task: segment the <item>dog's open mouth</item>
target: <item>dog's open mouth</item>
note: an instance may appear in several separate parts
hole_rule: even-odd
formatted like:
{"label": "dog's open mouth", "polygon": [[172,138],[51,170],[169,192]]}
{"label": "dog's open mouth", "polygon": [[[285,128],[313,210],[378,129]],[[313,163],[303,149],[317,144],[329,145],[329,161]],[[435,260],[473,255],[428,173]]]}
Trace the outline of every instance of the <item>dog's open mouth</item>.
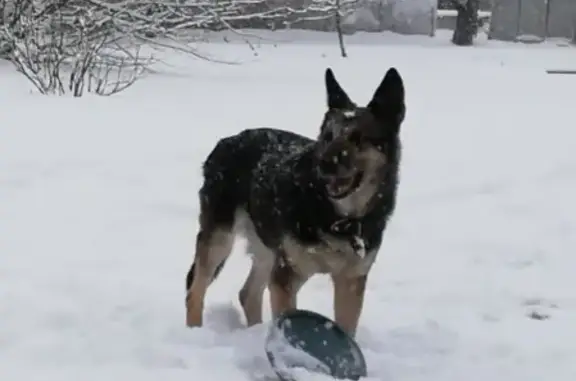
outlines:
{"label": "dog's open mouth", "polygon": [[364,175],[363,171],[357,171],[356,174],[348,178],[335,178],[328,182],[327,187],[327,191],[330,197],[334,199],[341,199],[347,197],[359,188],[363,179]]}

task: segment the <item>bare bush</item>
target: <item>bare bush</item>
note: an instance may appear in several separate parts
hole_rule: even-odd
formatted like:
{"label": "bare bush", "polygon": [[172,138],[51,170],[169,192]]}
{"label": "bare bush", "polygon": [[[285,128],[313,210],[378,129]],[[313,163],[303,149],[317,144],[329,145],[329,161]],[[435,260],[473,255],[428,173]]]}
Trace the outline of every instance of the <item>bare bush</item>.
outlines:
{"label": "bare bush", "polygon": [[341,49],[345,55],[339,19],[349,14],[357,0],[0,0],[0,58],[6,58],[44,94],[62,94],[70,92],[78,97],[87,91],[103,95],[116,93],[128,87],[150,67],[151,57],[141,57],[139,46],[176,50],[202,58],[213,60],[199,52],[195,43],[203,39],[204,31],[230,30],[240,35],[239,28],[262,28],[271,29],[292,27],[296,25],[324,24],[329,26],[319,29],[338,30]]}
{"label": "bare bush", "polygon": [[138,45],[127,45],[123,43],[126,37],[102,26],[89,8],[84,10],[67,7],[70,3],[60,0],[45,0],[41,1],[28,0],[13,2],[2,0],[0,7],[3,11],[3,23],[0,35],[1,46],[10,62],[43,94],[61,95],[69,93],[77,97],[82,96],[86,91],[101,95],[112,95],[126,89],[138,79],[152,61],[151,57],[145,58],[141,57]]}
{"label": "bare bush", "polygon": [[314,24],[320,29],[326,29],[321,26],[325,21],[329,21],[329,29],[334,30],[334,9],[339,8],[346,15],[359,0],[342,0],[339,7],[334,0],[46,0],[0,0],[0,10],[6,20],[0,23],[6,26],[17,21],[20,12],[11,12],[13,8],[27,12],[33,11],[31,16],[36,23],[46,21],[46,17],[57,11],[68,16],[65,21],[70,22],[73,16],[81,13],[90,14],[97,23],[100,30],[113,31],[120,35],[126,35],[143,42],[155,44],[162,37],[164,46],[169,39],[170,47],[193,53],[191,48],[182,44],[183,37],[202,37],[202,31],[234,30],[243,28],[264,29],[274,29]]}
{"label": "bare bush", "polygon": [[49,94],[62,95],[69,93],[76,97],[82,96],[85,91],[105,96],[112,95],[127,89],[144,73],[148,60],[141,59],[138,53],[125,57],[112,56],[107,52],[102,43],[82,41],[80,45],[67,46],[61,36],[49,35],[27,35],[26,39],[19,40],[13,39],[12,57],[11,61],[19,72],[25,76],[42,94]]}

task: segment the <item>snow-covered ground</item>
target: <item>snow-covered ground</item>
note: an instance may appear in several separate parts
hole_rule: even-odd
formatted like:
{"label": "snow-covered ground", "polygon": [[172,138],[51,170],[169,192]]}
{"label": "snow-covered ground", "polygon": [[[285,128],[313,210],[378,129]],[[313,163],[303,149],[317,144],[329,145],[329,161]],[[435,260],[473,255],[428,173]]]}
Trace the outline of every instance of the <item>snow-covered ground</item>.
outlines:
{"label": "snow-covered ground", "polygon": [[[448,34],[439,33],[438,37],[356,36],[348,38],[349,59],[340,59],[334,36],[308,35],[313,42],[259,43],[257,56],[243,44],[220,43],[205,47],[217,58],[245,62],[241,65],[219,65],[172,55],[165,73],[148,77],[117,97],[54,98],[31,94],[29,84],[4,62],[0,69],[0,379],[19,381],[205,380],[273,380],[263,349],[266,324],[246,329],[239,314],[237,291],[249,267],[241,243],[208,296],[205,328],[192,330],[184,328],[184,277],[193,256],[201,162],[219,138],[248,127],[273,126],[315,136],[325,107],[323,72],[329,65],[354,100],[366,102],[390,65],[397,67],[406,81],[408,113],[402,132],[404,151],[398,208],[371,276],[358,336],[368,363],[370,381],[572,381],[576,379],[576,166],[574,104],[575,76],[545,75],[545,68],[565,68],[576,61],[575,49],[549,45],[525,46],[483,41],[475,48],[451,47]],[[329,279],[317,276],[301,291],[300,306],[333,316]],[[294,35],[277,33],[267,37],[288,40]]]}

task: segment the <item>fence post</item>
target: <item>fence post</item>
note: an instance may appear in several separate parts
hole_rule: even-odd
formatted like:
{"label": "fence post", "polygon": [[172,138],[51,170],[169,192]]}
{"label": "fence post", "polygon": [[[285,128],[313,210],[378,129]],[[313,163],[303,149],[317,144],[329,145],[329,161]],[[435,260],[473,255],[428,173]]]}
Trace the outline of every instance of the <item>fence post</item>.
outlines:
{"label": "fence post", "polygon": [[573,22],[572,29],[572,43],[575,44],[576,44],[576,4],[573,4],[572,15]]}
{"label": "fence post", "polygon": [[432,5],[431,12],[431,28],[429,36],[434,38],[437,26],[438,11],[437,13],[438,2],[434,2]]}
{"label": "fence post", "polygon": [[516,27],[515,40],[518,40],[518,38],[520,35],[521,28],[522,10],[522,0],[518,0],[517,5],[517,20]]}
{"label": "fence post", "polygon": [[544,0],[545,2],[545,34],[544,38],[547,39],[549,38],[549,26],[550,18],[549,20],[550,12],[550,5],[552,1],[553,0]]}

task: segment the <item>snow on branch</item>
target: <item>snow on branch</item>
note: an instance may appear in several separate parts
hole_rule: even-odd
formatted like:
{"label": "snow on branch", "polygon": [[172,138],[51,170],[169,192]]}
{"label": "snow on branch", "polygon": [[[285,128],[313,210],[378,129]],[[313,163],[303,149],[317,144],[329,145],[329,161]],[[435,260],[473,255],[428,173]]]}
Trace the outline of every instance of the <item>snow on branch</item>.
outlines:
{"label": "snow on branch", "polygon": [[0,39],[3,50],[18,72],[25,76],[42,94],[50,94],[61,95],[69,93],[77,97],[82,96],[86,91],[101,95],[112,95],[128,88],[143,74],[145,69],[151,62],[151,58],[142,58],[138,47],[127,48],[121,45],[120,35],[103,27],[94,16],[91,8],[77,9],[61,6],[62,0],[55,1],[45,0],[41,2],[29,1],[10,3],[4,0],[0,5],[0,9],[4,10],[4,22],[0,29]]}
{"label": "snow on branch", "polygon": [[359,0],[0,0],[0,57],[8,60],[43,93],[58,94],[69,92],[79,96],[88,90],[102,95],[116,93],[128,87],[144,72],[148,69],[152,59],[141,57],[138,47],[143,45],[181,51],[205,59],[209,59],[196,49],[194,43],[203,38],[203,30],[232,30],[241,35],[236,28],[273,29],[280,27],[290,27],[300,23],[329,25],[328,29],[334,29],[334,20],[345,16],[354,10]]}
{"label": "snow on branch", "polygon": [[[21,22],[20,17],[27,17],[29,23],[42,24],[48,28],[55,13],[59,14],[61,26],[67,31],[75,31],[75,23],[80,14],[93,23],[93,32],[109,32],[148,44],[153,44],[163,38],[163,45],[169,40],[170,46],[194,54],[198,53],[189,46],[190,37],[201,38],[202,34],[194,31],[248,28],[259,29],[275,29],[281,27],[290,27],[302,22],[320,24],[325,20],[333,20],[336,8],[341,16],[345,16],[357,6],[358,0],[264,0],[0,0],[0,29],[6,30]],[[0,30],[0,56],[4,51],[1,45],[7,41]],[[184,36],[187,44],[182,43]]]}

